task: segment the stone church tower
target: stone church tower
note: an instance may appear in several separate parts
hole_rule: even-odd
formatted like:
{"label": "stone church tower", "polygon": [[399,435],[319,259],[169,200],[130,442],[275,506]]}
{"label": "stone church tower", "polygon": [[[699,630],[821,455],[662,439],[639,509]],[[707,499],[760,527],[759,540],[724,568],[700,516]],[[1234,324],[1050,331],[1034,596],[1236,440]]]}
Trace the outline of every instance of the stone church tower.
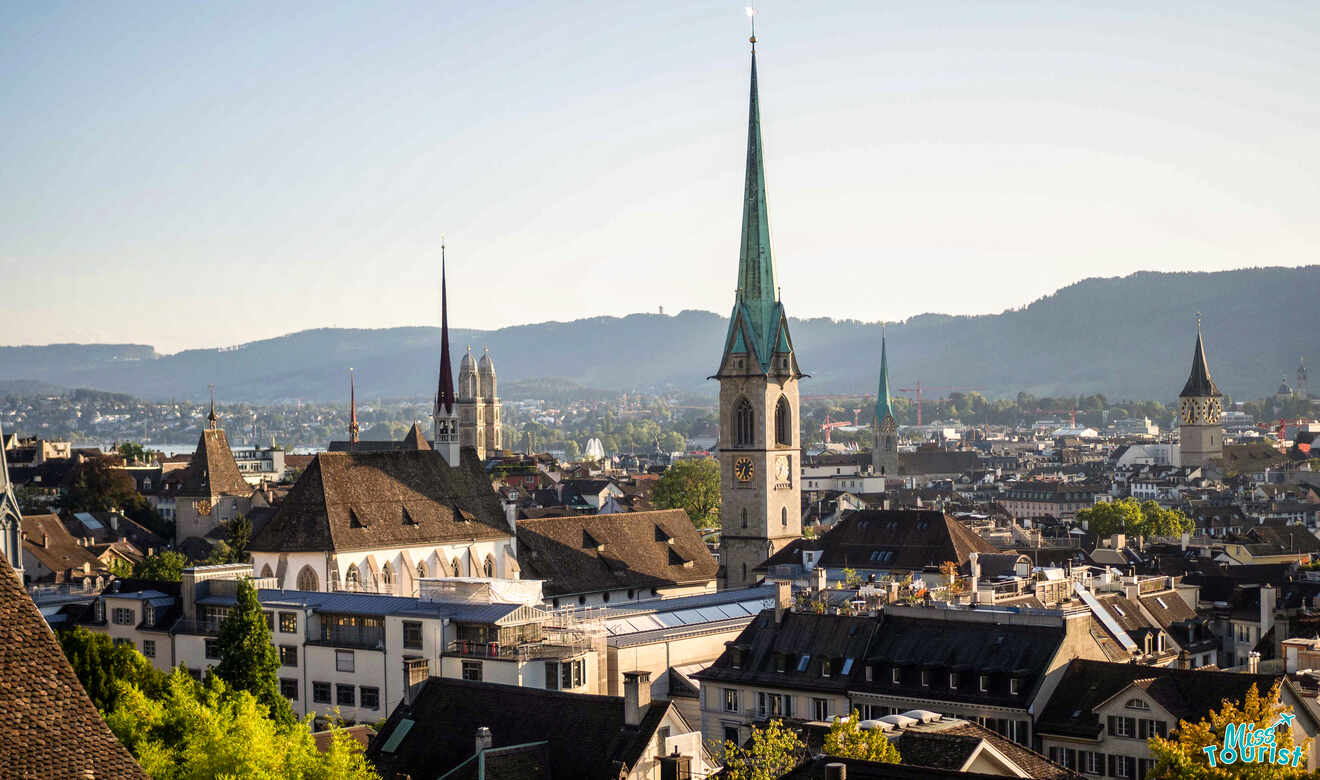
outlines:
{"label": "stone church tower", "polygon": [[459,411],[460,446],[472,446],[483,460],[489,455],[502,448],[501,406],[497,393],[497,383],[493,362],[487,350],[479,362],[474,360],[469,347],[460,364],[458,386],[457,406]]}
{"label": "stone church tower", "polygon": [[875,410],[875,426],[873,432],[872,465],[873,474],[881,476],[894,477],[898,476],[898,431],[896,421],[892,411],[887,365],[886,340],[882,333],[882,350],[879,382]]}
{"label": "stone church tower", "polygon": [[455,392],[450,357],[447,321],[447,286],[444,247],[442,242],[442,303],[441,352],[438,385],[433,412],[433,448],[439,452],[450,467],[460,466],[460,432],[459,413]]}
{"label": "stone church tower", "polygon": [[21,583],[23,579],[22,538],[22,519],[20,508],[8,477],[7,462],[4,450],[4,433],[0,426],[0,555],[6,559],[14,570]]}
{"label": "stone church tower", "polygon": [[737,290],[721,364],[714,378],[720,380],[719,423],[719,456],[721,472],[721,588],[739,588],[755,583],[754,568],[801,535],[799,381],[802,376],[793,351],[786,314],[777,294],[771,251],[760,126],[756,63],[753,37],[747,158]]}
{"label": "stone church tower", "polygon": [[484,350],[482,358],[478,361],[478,380],[483,411],[484,429],[483,433],[485,450],[492,454],[502,449],[501,405],[497,393],[497,381],[494,366],[488,350]]}
{"label": "stone church tower", "polygon": [[1203,466],[1222,457],[1223,431],[1221,420],[1222,414],[1222,395],[1211,378],[1206,362],[1198,315],[1197,337],[1191,372],[1180,396],[1179,410],[1180,434],[1180,466]]}

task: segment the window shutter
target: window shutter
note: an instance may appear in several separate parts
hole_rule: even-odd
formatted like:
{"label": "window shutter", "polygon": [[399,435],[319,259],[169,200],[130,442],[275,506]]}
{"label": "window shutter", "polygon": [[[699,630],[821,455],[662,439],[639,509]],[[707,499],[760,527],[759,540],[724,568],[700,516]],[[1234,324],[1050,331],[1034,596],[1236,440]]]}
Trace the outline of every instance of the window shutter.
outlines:
{"label": "window shutter", "polygon": [[1138,728],[1137,735],[1139,739],[1147,740],[1149,736],[1148,731],[1149,720],[1145,719],[1140,719],[1138,722]]}
{"label": "window shutter", "polygon": [[1116,723],[1116,717],[1111,715],[1107,719],[1107,732],[1110,736],[1117,734]]}
{"label": "window shutter", "polygon": [[[1116,775],[1115,766],[1115,757],[1111,754],[1107,754],[1105,757],[1106,768],[1105,775],[1114,776]],[[1112,715],[1110,719],[1112,720]]]}

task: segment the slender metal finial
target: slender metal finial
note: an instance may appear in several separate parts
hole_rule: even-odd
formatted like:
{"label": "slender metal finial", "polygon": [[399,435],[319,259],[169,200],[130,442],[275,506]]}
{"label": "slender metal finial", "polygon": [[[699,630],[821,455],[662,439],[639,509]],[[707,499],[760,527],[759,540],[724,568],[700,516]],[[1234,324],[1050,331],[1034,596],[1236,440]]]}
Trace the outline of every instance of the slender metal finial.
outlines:
{"label": "slender metal finial", "polygon": [[755,51],[755,45],[757,41],[755,30],[755,19],[757,12],[753,6],[750,5],[745,7],[745,11],[750,20],[751,30],[751,34],[749,38],[749,43],[751,44],[753,52]]}
{"label": "slender metal finial", "polygon": [[1202,317],[1201,312],[1197,311],[1195,314],[1196,321],[1198,333],[1199,334],[1201,330],[1201,321]]}
{"label": "slender metal finial", "polygon": [[210,394],[210,408],[207,419],[209,428],[214,430],[217,426],[217,416],[215,410],[215,401],[214,384],[208,385]]}

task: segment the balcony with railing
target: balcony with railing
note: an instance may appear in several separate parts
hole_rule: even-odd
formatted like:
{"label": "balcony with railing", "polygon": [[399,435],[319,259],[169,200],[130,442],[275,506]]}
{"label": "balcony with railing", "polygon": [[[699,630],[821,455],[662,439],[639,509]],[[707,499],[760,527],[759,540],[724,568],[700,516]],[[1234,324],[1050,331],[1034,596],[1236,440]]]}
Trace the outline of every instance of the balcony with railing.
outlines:
{"label": "balcony with railing", "polygon": [[566,658],[580,654],[587,649],[587,645],[571,644],[562,644],[546,642],[515,644],[503,644],[496,642],[488,642],[482,643],[463,640],[453,640],[446,646],[446,655],[461,657],[517,661]]}
{"label": "balcony with railing", "polygon": [[182,619],[176,623],[173,629],[174,633],[210,636],[218,636],[223,619]]}
{"label": "balcony with railing", "polygon": [[385,645],[384,620],[378,617],[351,615],[321,614],[319,624],[314,621],[308,621],[307,643],[313,645],[370,650],[384,649]]}

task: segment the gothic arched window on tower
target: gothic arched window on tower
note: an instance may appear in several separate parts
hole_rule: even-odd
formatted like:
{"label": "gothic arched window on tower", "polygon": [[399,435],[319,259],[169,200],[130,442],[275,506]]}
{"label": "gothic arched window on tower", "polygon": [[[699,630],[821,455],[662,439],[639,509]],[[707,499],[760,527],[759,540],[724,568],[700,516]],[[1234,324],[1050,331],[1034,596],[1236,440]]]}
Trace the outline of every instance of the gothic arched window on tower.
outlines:
{"label": "gothic arched window on tower", "polygon": [[775,431],[776,443],[780,445],[791,445],[792,439],[792,414],[786,398],[781,396],[777,403],[775,415]]}
{"label": "gothic arched window on tower", "polygon": [[740,518],[741,516],[741,528],[748,528],[748,513],[745,507],[741,509]]}
{"label": "gothic arched window on tower", "polygon": [[786,527],[788,522],[787,510],[785,506],[785,508],[781,508],[781,526]]}
{"label": "gothic arched window on tower", "polygon": [[751,447],[754,443],[754,414],[751,403],[745,398],[741,398],[733,409],[734,447]]}

